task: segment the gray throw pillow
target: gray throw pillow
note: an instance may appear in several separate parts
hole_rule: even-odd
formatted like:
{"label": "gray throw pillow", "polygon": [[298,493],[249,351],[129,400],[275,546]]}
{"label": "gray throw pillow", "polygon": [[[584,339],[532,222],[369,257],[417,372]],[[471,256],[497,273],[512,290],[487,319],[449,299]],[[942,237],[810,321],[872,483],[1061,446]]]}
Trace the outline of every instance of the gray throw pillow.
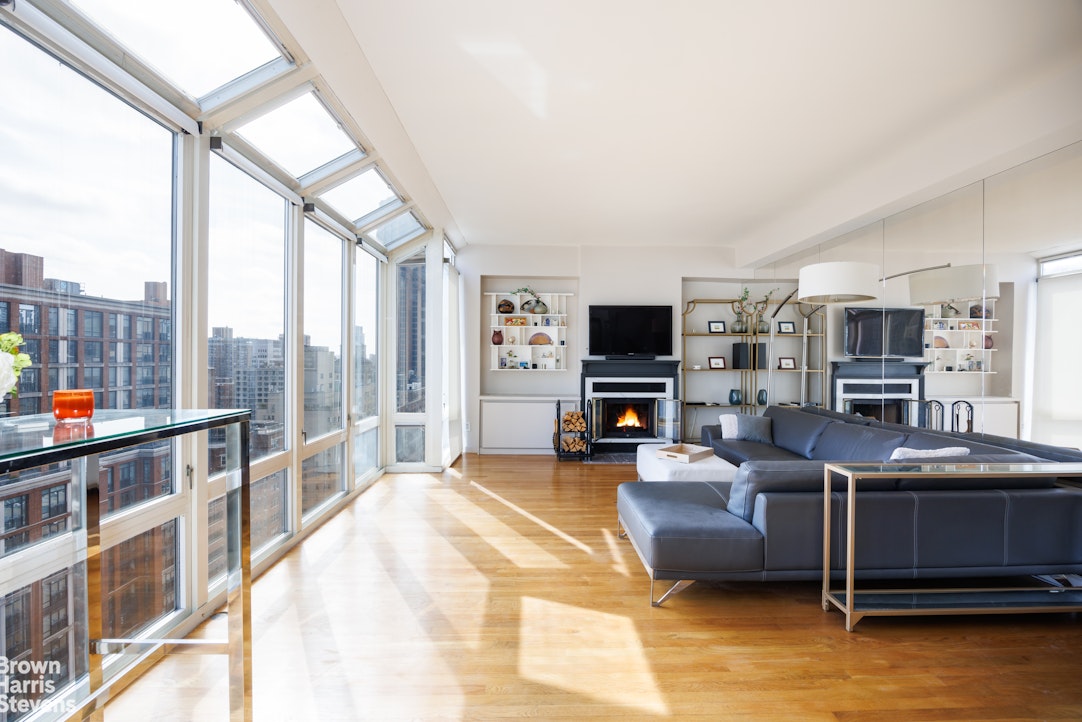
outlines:
{"label": "gray throw pillow", "polygon": [[773,444],[771,421],[770,417],[739,413],[733,414],[722,414],[719,419],[723,439],[744,440],[768,444]]}

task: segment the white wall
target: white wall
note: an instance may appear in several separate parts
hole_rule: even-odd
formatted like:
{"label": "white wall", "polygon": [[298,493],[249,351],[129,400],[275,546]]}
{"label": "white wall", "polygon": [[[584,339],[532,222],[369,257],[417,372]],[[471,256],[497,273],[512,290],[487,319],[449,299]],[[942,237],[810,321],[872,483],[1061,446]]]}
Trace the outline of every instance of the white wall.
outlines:
{"label": "white wall", "polygon": [[[1034,294],[1037,257],[1082,245],[1082,143],[1078,143],[936,198],[823,243],[816,248],[756,269],[735,268],[733,249],[721,245],[710,248],[659,245],[654,249],[583,246],[466,246],[458,256],[467,302],[466,410],[468,423],[467,450],[476,451],[481,373],[481,280],[488,275],[521,278],[524,286],[542,278],[578,280],[575,302],[580,320],[590,304],[613,303],[665,304],[674,306],[674,334],[678,334],[684,279],[761,278],[796,278],[801,266],[819,261],[860,260],[878,264],[888,275],[948,262],[956,265],[985,262],[997,264],[1001,282],[1013,283],[1013,315],[1003,327],[1013,331],[996,339],[1006,357],[998,366],[1007,371],[990,382],[985,394],[1018,398],[1023,401],[1023,438],[1027,435],[1026,399],[1033,344]],[[527,393],[543,395],[578,394],[578,364],[566,372],[542,374],[528,382]],[[885,305],[908,305],[908,281],[901,278],[884,282],[881,302]],[[586,328],[579,322],[568,337],[574,341],[573,361],[580,357],[586,341]],[[835,333],[831,358],[840,356],[840,336]],[[836,329],[841,310],[832,309],[831,327]],[[679,349],[679,339],[674,337],[674,349]]]}

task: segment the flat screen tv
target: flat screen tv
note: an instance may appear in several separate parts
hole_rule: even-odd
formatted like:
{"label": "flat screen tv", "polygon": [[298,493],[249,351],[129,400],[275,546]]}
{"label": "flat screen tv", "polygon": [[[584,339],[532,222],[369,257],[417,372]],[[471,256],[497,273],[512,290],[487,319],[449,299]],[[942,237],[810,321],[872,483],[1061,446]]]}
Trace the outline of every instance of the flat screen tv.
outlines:
{"label": "flat screen tv", "polygon": [[588,354],[594,356],[640,358],[673,355],[673,306],[623,305],[590,305],[588,315]]}
{"label": "flat screen tv", "polygon": [[924,309],[918,308],[845,307],[844,312],[844,355],[850,357],[923,357]]}

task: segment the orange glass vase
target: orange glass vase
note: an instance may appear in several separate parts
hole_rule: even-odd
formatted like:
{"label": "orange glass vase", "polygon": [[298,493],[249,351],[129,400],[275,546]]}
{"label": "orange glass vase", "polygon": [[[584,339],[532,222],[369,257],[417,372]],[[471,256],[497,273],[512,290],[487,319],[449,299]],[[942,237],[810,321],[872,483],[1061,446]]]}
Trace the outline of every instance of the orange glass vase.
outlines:
{"label": "orange glass vase", "polygon": [[65,421],[78,419],[83,420],[91,418],[94,412],[94,395],[92,390],[86,389],[74,389],[72,390],[57,390],[53,392],[53,415],[59,421]]}

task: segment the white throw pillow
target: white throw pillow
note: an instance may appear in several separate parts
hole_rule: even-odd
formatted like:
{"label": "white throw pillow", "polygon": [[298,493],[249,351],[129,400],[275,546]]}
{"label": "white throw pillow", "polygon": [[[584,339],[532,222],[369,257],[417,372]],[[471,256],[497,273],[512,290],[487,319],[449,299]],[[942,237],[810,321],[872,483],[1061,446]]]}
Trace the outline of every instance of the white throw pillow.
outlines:
{"label": "white throw pillow", "polygon": [[721,414],[719,419],[721,428],[722,439],[733,439],[737,438],[738,430],[738,422],[736,414]]}
{"label": "white throw pillow", "polygon": [[890,461],[911,459],[945,457],[952,456],[964,456],[969,454],[970,450],[966,447],[947,447],[935,449],[917,449],[905,447],[897,447],[890,456]]}

